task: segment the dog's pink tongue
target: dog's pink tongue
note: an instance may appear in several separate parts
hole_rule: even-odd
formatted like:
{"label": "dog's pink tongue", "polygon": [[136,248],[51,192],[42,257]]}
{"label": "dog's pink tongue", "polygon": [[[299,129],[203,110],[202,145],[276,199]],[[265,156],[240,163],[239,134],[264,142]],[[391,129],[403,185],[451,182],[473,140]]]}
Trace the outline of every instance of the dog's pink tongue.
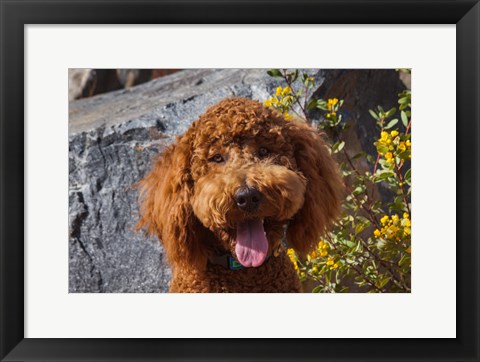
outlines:
{"label": "dog's pink tongue", "polygon": [[256,219],[250,220],[238,224],[237,229],[236,246],[235,250],[238,261],[245,267],[257,267],[261,265],[267,257],[268,249],[268,243],[263,226],[263,221],[260,219]]}

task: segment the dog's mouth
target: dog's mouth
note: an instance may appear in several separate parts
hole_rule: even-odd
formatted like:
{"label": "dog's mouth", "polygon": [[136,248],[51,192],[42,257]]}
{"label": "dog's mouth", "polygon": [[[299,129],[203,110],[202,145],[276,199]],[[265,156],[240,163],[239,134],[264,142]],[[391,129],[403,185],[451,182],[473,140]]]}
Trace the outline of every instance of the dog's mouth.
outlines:
{"label": "dog's mouth", "polygon": [[239,222],[236,227],[236,241],[235,252],[238,260],[244,267],[257,267],[263,264],[267,256],[269,245],[264,227],[264,220],[260,218],[252,219]]}

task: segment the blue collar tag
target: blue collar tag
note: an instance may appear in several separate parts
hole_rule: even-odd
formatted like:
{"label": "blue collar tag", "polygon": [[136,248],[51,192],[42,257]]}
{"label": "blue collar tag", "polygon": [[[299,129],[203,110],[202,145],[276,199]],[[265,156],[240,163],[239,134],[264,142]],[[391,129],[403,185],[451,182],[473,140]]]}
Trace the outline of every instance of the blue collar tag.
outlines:
{"label": "blue collar tag", "polygon": [[239,270],[245,268],[244,266],[239,263],[236,259],[231,256],[228,256],[228,265],[230,270]]}

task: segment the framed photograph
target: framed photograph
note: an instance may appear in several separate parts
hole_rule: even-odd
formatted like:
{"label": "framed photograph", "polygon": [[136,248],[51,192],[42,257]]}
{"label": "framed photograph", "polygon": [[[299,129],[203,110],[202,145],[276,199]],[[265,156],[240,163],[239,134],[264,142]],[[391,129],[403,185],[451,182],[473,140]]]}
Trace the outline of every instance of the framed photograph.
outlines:
{"label": "framed photograph", "polygon": [[61,1],[2,2],[1,77],[1,323],[0,356],[2,361],[59,360],[428,360],[479,361],[479,313],[478,166],[480,6],[477,1],[401,2],[205,2]]}

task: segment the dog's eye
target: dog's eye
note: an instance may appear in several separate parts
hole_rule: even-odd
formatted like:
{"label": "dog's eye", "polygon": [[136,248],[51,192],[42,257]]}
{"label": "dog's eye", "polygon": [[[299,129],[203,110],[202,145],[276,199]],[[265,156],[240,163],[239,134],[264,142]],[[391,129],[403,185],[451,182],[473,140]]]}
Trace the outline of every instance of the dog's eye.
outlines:
{"label": "dog's eye", "polygon": [[261,157],[266,157],[269,153],[268,149],[264,147],[260,147],[258,151],[258,155]]}
{"label": "dog's eye", "polygon": [[213,161],[211,162],[220,163],[224,161],[224,159],[222,155],[220,154],[216,154],[209,160]]}

